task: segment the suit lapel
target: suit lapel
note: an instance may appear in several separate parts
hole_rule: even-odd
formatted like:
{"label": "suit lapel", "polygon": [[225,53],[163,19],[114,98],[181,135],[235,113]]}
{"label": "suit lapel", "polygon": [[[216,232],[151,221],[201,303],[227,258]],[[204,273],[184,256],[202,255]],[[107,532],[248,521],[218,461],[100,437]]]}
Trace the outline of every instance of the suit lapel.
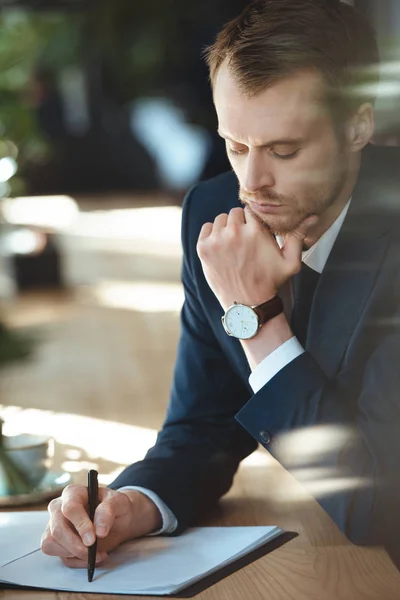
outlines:
{"label": "suit lapel", "polygon": [[320,279],[315,294],[311,311],[306,349],[314,356],[327,376],[332,378],[337,372],[351,336],[354,331],[373,288],[384,256],[388,240],[388,235],[373,240],[355,236],[342,236],[332,253]]}
{"label": "suit lapel", "polygon": [[[384,257],[389,238],[388,232],[390,225],[387,218],[377,212],[378,197],[373,203],[371,195],[373,188],[369,185],[368,178],[365,174],[368,169],[368,162],[363,164],[358,183],[353,193],[353,198],[347,216],[329,257],[316,289],[311,310],[306,348],[315,358],[329,379],[336,374],[351,337],[363,313],[364,308],[371,294]],[[375,205],[375,211],[364,210]]]}

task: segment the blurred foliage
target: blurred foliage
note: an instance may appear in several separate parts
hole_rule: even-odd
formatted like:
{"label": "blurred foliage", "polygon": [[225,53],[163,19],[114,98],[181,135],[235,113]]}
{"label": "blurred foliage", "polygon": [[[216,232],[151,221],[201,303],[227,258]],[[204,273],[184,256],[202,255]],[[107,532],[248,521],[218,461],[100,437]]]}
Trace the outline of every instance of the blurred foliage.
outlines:
{"label": "blurred foliage", "polygon": [[107,0],[98,0],[88,22],[88,34],[93,46],[101,49],[102,54],[105,59],[107,71],[113,78],[113,88],[120,102],[128,101],[138,96],[154,91],[155,82],[162,86],[165,81],[166,69],[170,71],[182,67],[187,57],[188,47],[185,54],[181,52],[180,41],[184,32],[181,28],[182,22],[188,3],[177,0],[152,0],[145,2],[133,2],[126,0],[114,3]]}
{"label": "blurred foliage", "polygon": [[75,64],[80,60],[82,39],[83,15],[71,15],[60,13],[37,13],[19,10],[3,10],[0,14],[0,88],[2,92],[7,91],[11,92],[22,91],[29,81],[32,73],[40,62],[42,66],[56,70],[68,65]]}
{"label": "blurred foliage", "polygon": [[[28,163],[40,162],[46,159],[51,150],[47,141],[39,130],[34,111],[35,93],[40,93],[35,87],[35,74],[38,68],[56,72],[64,67],[80,62],[80,49],[82,37],[82,16],[76,15],[34,13],[15,9],[3,9],[0,13],[0,158],[10,156],[18,161],[19,172],[8,181],[8,194],[19,195],[25,192],[24,166]],[[0,367],[12,362],[26,359],[31,355],[37,340],[9,329],[0,320]]]}
{"label": "blurred foliage", "polygon": [[[35,93],[41,93],[35,87],[35,74],[38,68],[56,72],[65,66],[80,62],[83,16],[46,13],[37,13],[13,9],[3,9],[0,13],[0,138],[5,141],[10,141],[17,147],[19,168],[23,170],[25,162],[45,160],[50,150],[48,143],[39,130],[33,109],[35,100]],[[22,177],[17,175],[9,181],[12,195],[23,193],[25,185]]]}
{"label": "blurred foliage", "polygon": [[[176,46],[168,42],[178,36],[178,21],[173,6],[177,1],[168,0],[140,3],[122,0],[115,3],[104,0],[99,0],[86,11],[68,13],[64,11],[36,11],[20,8],[0,9],[0,140],[11,141],[18,149],[18,159],[19,173],[9,181],[12,195],[24,193],[24,165],[45,162],[54,150],[38,125],[35,109],[37,100],[41,93],[40,86],[43,73],[53,77],[53,81],[43,83],[57,86],[60,75],[66,67],[77,66],[82,70],[91,71],[90,85],[94,86],[94,101],[100,105],[103,94],[121,107],[139,95],[146,93],[157,78],[162,82],[166,61],[171,60],[171,49]],[[179,61],[179,52],[175,57],[175,61]],[[160,10],[154,11],[156,3]]]}
{"label": "blurred foliage", "polygon": [[216,127],[211,95],[208,83],[208,71],[201,54],[205,47],[213,41],[221,25],[243,9],[249,0],[205,0],[201,2],[191,2],[187,0],[146,0],[142,2],[127,0],[112,2],[108,0],[94,0],[87,24],[87,35],[93,49],[97,48],[103,59],[104,88],[109,97],[121,107],[140,97],[161,95],[169,98],[184,110],[188,119],[202,125]]}
{"label": "blurred foliage", "polygon": [[10,329],[0,322],[0,368],[11,363],[29,358],[31,355],[38,341],[34,336],[18,332]]}
{"label": "blurred foliage", "polygon": [[[188,119],[209,128],[214,128],[215,120],[207,78],[207,70],[200,54],[205,45],[211,42],[220,24],[243,8],[248,0],[212,0],[208,2],[189,2],[185,0],[146,0],[142,2],[131,0],[88,0],[72,11],[61,8],[31,10],[21,2],[18,8],[0,8],[0,140],[13,142],[18,149],[18,173],[9,181],[12,195],[29,192],[29,186],[24,190],[24,182],[31,182],[30,175],[41,171],[36,168],[60,161],[60,148],[64,143],[62,127],[55,108],[55,92],[52,107],[39,105],[43,89],[60,92],[62,79],[68,67],[77,67],[83,76],[88,94],[90,124],[101,127],[110,114],[114,124],[119,118],[126,128],[128,107],[138,97],[160,95],[168,97],[184,109]],[[44,133],[39,118],[53,120],[49,125],[59,126],[59,136]]]}

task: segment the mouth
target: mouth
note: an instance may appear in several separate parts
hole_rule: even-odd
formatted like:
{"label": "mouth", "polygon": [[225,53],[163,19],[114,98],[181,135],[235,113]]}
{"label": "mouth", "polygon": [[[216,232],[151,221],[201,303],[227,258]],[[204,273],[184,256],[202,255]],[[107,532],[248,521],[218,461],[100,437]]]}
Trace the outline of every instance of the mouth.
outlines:
{"label": "mouth", "polygon": [[250,201],[249,203],[255,212],[266,213],[270,213],[279,212],[284,206],[285,205],[279,204],[273,204],[263,203],[261,204],[256,202]]}

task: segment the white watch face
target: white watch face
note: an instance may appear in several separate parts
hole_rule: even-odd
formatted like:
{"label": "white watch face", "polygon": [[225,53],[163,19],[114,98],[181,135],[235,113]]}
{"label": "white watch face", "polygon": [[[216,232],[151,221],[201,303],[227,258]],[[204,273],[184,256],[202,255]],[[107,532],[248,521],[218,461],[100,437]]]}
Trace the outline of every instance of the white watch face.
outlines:
{"label": "white watch face", "polygon": [[231,335],[239,339],[248,339],[253,337],[258,331],[258,317],[252,308],[241,304],[237,304],[229,308],[225,315],[225,326]]}

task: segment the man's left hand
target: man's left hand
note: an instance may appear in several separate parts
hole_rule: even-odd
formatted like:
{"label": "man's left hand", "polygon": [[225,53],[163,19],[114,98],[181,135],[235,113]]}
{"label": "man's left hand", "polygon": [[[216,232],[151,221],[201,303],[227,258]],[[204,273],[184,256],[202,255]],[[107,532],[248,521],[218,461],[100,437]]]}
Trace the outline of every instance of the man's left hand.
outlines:
{"label": "man's left hand", "polygon": [[286,235],[284,247],[280,248],[274,237],[266,227],[254,217],[247,207],[243,208],[234,208],[227,214],[219,214],[213,223],[205,223],[201,230],[197,245],[197,250],[206,279],[225,311],[235,302],[253,306],[263,303],[275,296],[282,285],[301,268],[301,254],[305,235],[315,217],[311,217],[301,223],[298,229]]}

